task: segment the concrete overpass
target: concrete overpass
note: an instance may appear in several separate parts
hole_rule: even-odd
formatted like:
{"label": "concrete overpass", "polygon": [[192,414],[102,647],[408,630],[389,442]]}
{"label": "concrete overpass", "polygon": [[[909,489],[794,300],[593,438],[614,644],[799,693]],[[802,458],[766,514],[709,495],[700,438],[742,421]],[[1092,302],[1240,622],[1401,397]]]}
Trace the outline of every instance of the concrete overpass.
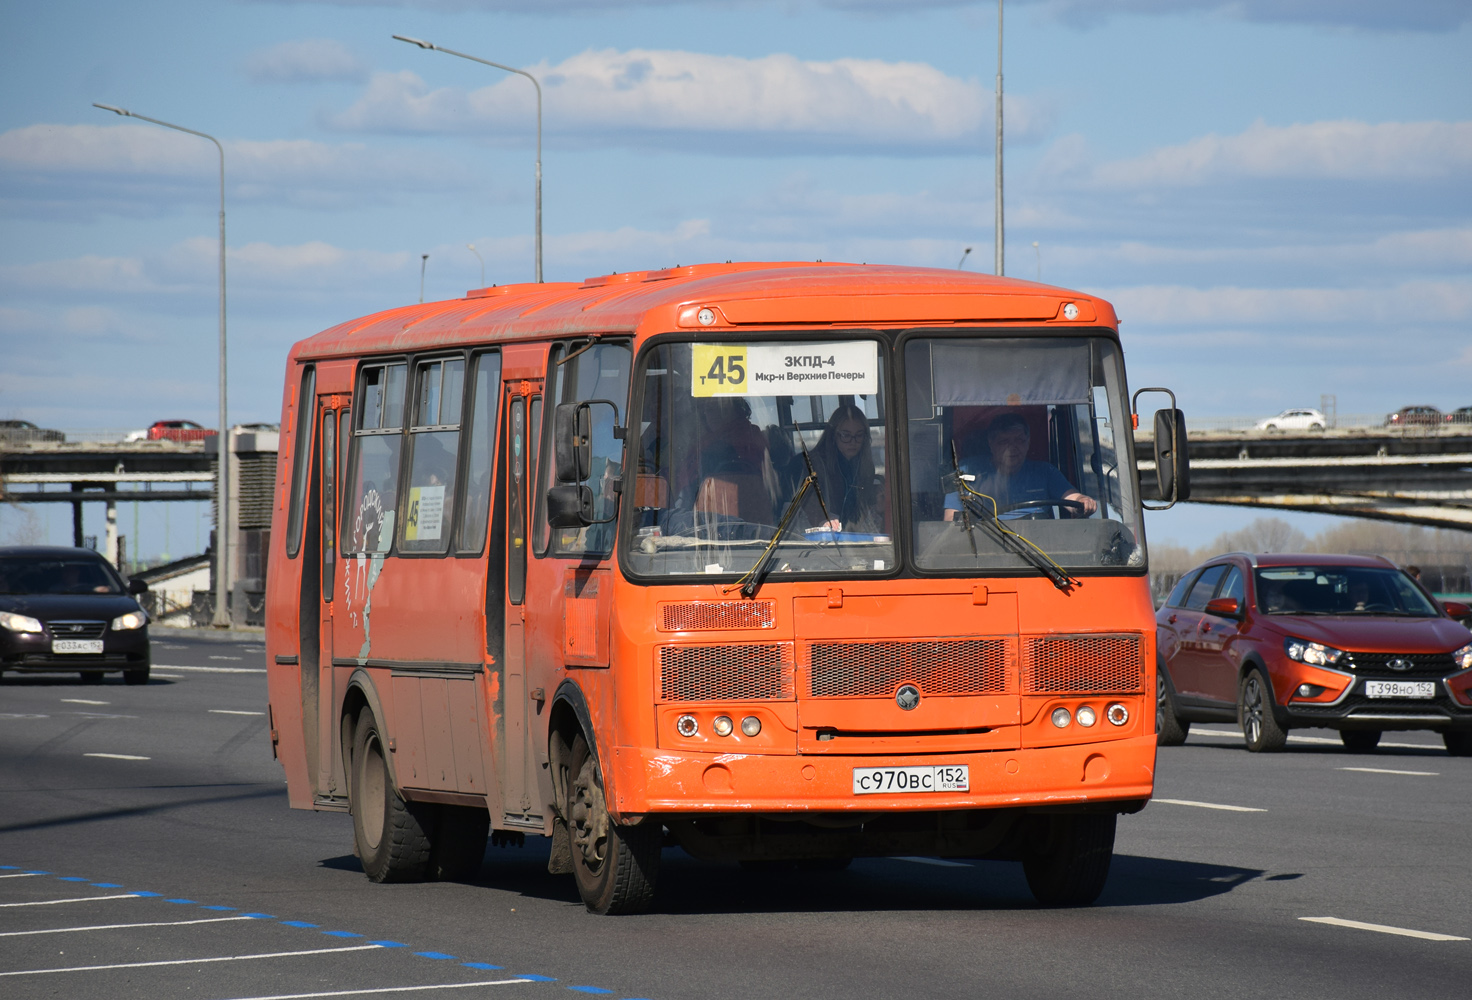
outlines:
{"label": "concrete overpass", "polygon": [[[1456,429],[1357,429],[1316,433],[1270,434],[1254,431],[1189,433],[1192,502],[1317,512],[1472,531],[1472,427]],[[1146,497],[1155,494],[1153,442],[1147,433],[1136,440],[1136,453]]]}

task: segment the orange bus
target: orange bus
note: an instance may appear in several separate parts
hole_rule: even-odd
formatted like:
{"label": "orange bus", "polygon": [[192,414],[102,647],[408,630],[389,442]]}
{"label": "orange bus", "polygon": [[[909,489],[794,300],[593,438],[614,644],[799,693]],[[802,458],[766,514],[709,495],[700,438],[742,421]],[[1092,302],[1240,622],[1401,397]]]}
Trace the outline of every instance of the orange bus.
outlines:
{"label": "orange bus", "polygon": [[[1054,906],[1092,903],[1108,875],[1117,815],[1140,810],[1153,793],[1157,662],[1131,412],[1115,315],[1107,301],[1058,288],[955,271],[839,264],[743,263],[612,274],[580,282],[498,286],[347,322],[295,344],[287,363],[267,605],[270,736],[295,808],[351,812],[357,853],[374,882],[463,877],[479,870],[487,843],[551,837],[549,871],[572,874],[590,911],[633,912],[650,906],[664,845],[710,860],[838,868],[856,856],[919,855],[1020,860],[1036,898]],[[1161,498],[1185,496],[1184,425],[1174,408],[1156,413]]]}

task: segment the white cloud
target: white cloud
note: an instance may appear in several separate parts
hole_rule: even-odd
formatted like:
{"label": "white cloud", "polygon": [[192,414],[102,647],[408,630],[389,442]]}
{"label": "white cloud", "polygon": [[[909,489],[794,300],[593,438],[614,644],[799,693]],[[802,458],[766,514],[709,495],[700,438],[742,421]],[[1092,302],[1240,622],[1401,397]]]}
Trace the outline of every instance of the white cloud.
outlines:
{"label": "white cloud", "polygon": [[1159,148],[1137,158],[1088,167],[1086,146],[1077,136],[1060,139],[1045,157],[1044,169],[1061,178],[1073,176],[1090,186],[1117,189],[1200,186],[1236,180],[1431,181],[1464,177],[1472,167],[1472,122],[1392,122],[1376,124],[1347,120],[1271,126],[1260,121],[1237,135],[1208,134],[1177,146]]}
{"label": "white cloud", "polygon": [[[924,63],[853,59],[808,62],[786,54],[748,58],[666,50],[586,51],[556,64],[530,67],[545,85],[544,123],[550,133],[602,144],[675,146],[706,154],[749,155],[779,150],[812,152],[861,150],[899,155],[984,151],[992,114],[990,94],[975,80],[960,80]],[[534,125],[535,93],[526,80],[512,76],[470,93],[454,88],[430,89],[416,72],[375,73],[358,102],[329,121],[339,129],[386,132],[464,132],[528,138]],[[1039,139],[1049,126],[1047,108],[1027,97],[1008,101],[1009,134],[1016,143]]]}
{"label": "white cloud", "polygon": [[268,48],[255,51],[245,58],[241,67],[252,81],[264,83],[339,82],[360,82],[368,76],[368,64],[355,52],[342,42],[332,39],[307,39],[282,42]]}

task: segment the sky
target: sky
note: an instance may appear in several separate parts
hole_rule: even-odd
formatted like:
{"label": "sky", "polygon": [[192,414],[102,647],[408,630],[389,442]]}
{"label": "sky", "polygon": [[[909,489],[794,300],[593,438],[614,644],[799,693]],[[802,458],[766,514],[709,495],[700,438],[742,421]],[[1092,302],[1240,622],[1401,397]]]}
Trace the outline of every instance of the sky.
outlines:
{"label": "sky", "polygon": [[[0,414],[63,429],[137,428],[166,417],[216,424],[218,155],[208,141],[92,108],[108,103],[216,136],[225,148],[231,422],[278,420],[285,355],[292,342],[353,317],[418,299],[445,299],[484,284],[531,280],[536,103],[527,79],[391,39],[404,34],[533,72],[544,84],[544,277],[554,280],[712,260],[825,259],[952,267],[992,270],[996,5],[948,0],[131,0],[127,3],[0,0],[0,351]],[[1004,30],[1007,273],[1106,296],[1117,307],[1132,385],[1171,385],[1189,416],[1263,416],[1334,393],[1339,414],[1380,414],[1416,402],[1448,409],[1472,404],[1472,10],[1464,0],[1010,0]],[[1261,512],[1188,506],[1150,519],[1150,536],[1197,546]],[[183,507],[163,535],[161,510],[144,513],[143,550],[193,551],[197,516]],[[38,522],[0,510],[0,541]],[[53,542],[67,535],[64,507],[49,514]],[[1296,515],[1310,534],[1330,519]]]}

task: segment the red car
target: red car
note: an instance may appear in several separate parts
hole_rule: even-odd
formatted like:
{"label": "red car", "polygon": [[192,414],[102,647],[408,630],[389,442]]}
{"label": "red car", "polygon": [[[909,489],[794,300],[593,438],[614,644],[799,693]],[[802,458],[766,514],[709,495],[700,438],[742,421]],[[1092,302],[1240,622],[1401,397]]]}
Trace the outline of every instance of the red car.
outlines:
{"label": "red car", "polygon": [[1385,730],[1439,730],[1451,755],[1472,757],[1472,632],[1452,619],[1466,617],[1469,608],[1453,601],[1440,606],[1408,576],[1385,559],[1359,556],[1230,553],[1216,557],[1182,577],[1157,614],[1157,732],[1160,745],[1182,744],[1193,721],[1238,721],[1250,752],[1281,750],[1292,727],[1336,728],[1347,749],[1364,752],[1374,749]]}
{"label": "red car", "polygon": [[1385,425],[1391,427],[1417,425],[1440,425],[1443,421],[1443,414],[1437,408],[1430,406],[1407,406],[1387,416]]}
{"label": "red car", "polygon": [[151,425],[147,433],[147,440],[166,440],[180,442],[198,441],[217,434],[216,430],[206,428],[195,422],[184,420],[161,420]]}

